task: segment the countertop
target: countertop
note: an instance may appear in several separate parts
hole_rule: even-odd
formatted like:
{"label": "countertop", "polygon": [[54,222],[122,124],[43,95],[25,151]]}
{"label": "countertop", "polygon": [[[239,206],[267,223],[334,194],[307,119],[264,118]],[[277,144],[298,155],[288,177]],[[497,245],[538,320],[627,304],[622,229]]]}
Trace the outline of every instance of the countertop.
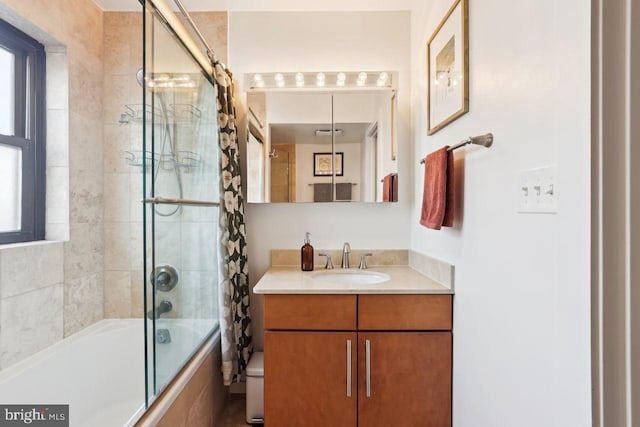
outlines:
{"label": "countertop", "polygon": [[[266,272],[253,289],[255,294],[454,294],[453,290],[407,266],[375,266],[363,271],[368,272],[377,272],[389,275],[390,279],[384,282],[373,284],[339,284],[315,280],[314,275],[329,272],[335,272],[339,273],[342,269],[327,270],[323,268],[308,272],[301,271],[299,267],[286,267],[272,267]],[[352,268],[351,271],[358,272],[358,268]]]}

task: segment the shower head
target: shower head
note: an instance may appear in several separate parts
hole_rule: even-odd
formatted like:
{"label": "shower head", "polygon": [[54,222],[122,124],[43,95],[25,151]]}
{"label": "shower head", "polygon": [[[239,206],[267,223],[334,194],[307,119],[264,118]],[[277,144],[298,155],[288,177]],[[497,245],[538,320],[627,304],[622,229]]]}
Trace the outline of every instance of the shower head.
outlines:
{"label": "shower head", "polygon": [[144,87],[144,70],[145,69],[141,68],[136,72],[136,77],[138,84],[142,87]]}

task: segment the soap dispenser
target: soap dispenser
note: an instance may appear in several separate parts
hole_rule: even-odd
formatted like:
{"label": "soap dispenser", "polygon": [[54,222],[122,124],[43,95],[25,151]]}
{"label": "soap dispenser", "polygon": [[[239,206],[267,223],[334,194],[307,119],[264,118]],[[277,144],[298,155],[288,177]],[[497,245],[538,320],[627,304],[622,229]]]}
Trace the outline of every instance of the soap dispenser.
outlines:
{"label": "soap dispenser", "polygon": [[310,242],[310,233],[306,231],[305,236],[304,244],[301,248],[301,267],[302,271],[313,271],[314,267],[314,249]]}

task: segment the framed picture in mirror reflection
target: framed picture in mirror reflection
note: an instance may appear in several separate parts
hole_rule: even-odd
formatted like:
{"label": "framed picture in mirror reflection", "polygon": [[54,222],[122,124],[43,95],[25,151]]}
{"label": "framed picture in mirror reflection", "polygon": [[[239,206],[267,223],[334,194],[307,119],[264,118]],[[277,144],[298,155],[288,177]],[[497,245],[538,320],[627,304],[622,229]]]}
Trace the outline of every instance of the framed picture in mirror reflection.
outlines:
{"label": "framed picture in mirror reflection", "polygon": [[332,152],[322,152],[320,153],[314,153],[314,176],[332,176],[335,169],[335,176],[343,176],[343,172],[344,160],[343,152],[335,152],[335,161],[334,168],[332,168]]}

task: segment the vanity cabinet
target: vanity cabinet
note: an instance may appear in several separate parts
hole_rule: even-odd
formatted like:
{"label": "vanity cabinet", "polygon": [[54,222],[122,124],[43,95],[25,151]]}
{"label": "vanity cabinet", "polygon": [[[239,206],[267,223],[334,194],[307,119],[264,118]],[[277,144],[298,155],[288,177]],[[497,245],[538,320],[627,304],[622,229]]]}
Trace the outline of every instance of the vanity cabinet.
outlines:
{"label": "vanity cabinet", "polygon": [[451,427],[452,317],[452,295],[265,295],[265,427],[305,426],[310,427],[377,427],[398,426]]}

